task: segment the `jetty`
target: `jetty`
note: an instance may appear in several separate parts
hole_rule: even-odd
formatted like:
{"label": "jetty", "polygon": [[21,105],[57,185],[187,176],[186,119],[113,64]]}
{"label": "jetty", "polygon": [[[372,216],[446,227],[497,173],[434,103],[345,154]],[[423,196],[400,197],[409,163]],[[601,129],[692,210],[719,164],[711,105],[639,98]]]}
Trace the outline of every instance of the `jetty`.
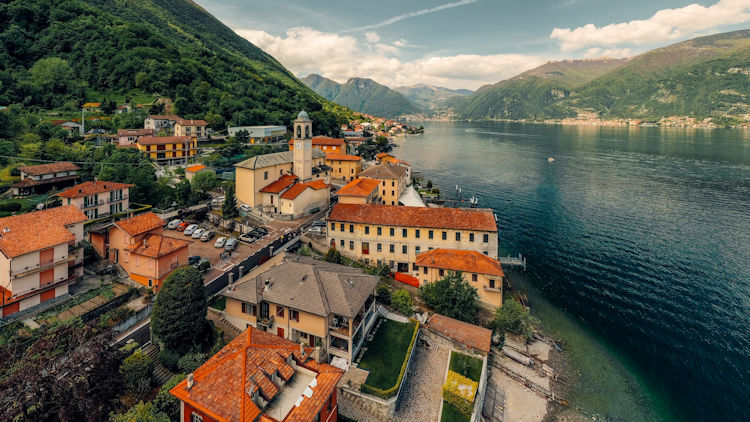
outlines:
{"label": "jetty", "polygon": [[510,255],[503,257],[499,257],[498,261],[499,260],[502,265],[506,265],[511,267],[518,266],[522,267],[525,272],[526,270],[526,258],[520,254],[516,257],[510,256]]}

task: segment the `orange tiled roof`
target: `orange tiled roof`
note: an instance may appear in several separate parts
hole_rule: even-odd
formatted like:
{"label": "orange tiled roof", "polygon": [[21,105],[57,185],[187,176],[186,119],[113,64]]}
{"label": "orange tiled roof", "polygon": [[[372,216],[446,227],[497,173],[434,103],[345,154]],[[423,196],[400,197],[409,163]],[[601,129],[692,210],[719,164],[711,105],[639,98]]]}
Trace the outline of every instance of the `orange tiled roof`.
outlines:
{"label": "orange tiled roof", "polygon": [[384,158],[382,157],[390,156],[390,154],[383,152],[376,154],[376,158],[379,159]]}
{"label": "orange tiled roof", "polygon": [[[311,142],[313,146],[320,146],[324,145],[329,146],[341,146],[345,145],[345,140],[340,138],[334,138],[323,136],[314,136]],[[290,139],[289,144],[290,144],[294,141]]]}
{"label": "orange tiled roof", "polygon": [[185,168],[185,172],[197,172],[206,168],[206,166],[205,165],[201,165],[198,164]]}
{"label": "orange tiled roof", "polygon": [[427,267],[444,269],[458,271],[491,275],[503,277],[504,273],[499,261],[476,251],[472,251],[445,249],[435,249],[418,254],[416,258],[415,265],[423,267]]}
{"label": "orange tiled roof", "polygon": [[160,258],[183,248],[187,248],[191,242],[186,240],[159,235],[150,234],[146,236],[139,242],[137,244],[125,249],[128,251],[135,254],[152,258]]}
{"label": "orange tiled roof", "polygon": [[439,314],[433,314],[428,320],[426,324],[428,329],[433,330],[452,339],[461,344],[482,352],[489,353],[491,344],[492,331],[486,328],[477,326],[466,322],[461,321]]}
{"label": "orange tiled roof", "polygon": [[135,236],[139,234],[147,232],[156,228],[164,226],[166,223],[153,212],[149,212],[127,219],[121,220],[116,222],[115,225],[131,236]]}
{"label": "orange tiled roof", "polygon": [[111,191],[123,189],[128,189],[136,185],[115,182],[103,181],[91,181],[76,185],[61,192],[57,196],[69,198],[78,198]]}
{"label": "orange tiled roof", "polygon": [[440,228],[459,230],[498,231],[493,212],[489,209],[409,207],[393,205],[378,205],[344,204],[339,203],[333,207],[327,220],[378,225]]}
{"label": "orange tiled roof", "polygon": [[337,161],[358,161],[362,160],[362,157],[354,155],[335,153],[331,153],[326,155],[326,160]]}
{"label": "orange tiled roof", "polygon": [[298,197],[303,191],[309,187],[315,190],[323,189],[329,187],[324,181],[320,180],[310,181],[312,182],[302,183],[298,183],[293,186],[281,195],[281,198],[288,199],[294,199]]}
{"label": "orange tiled roof", "polygon": [[73,171],[80,170],[80,167],[70,162],[57,162],[55,163],[51,163],[38,165],[19,167],[19,171],[31,175],[41,175],[60,172],[67,171]]}
{"label": "orange tiled roof", "polygon": [[186,136],[143,136],[136,142],[141,145],[152,145],[165,144],[182,143],[190,141],[190,137]]}
{"label": "orange tiled roof", "polygon": [[357,178],[347,184],[338,191],[338,196],[354,196],[365,197],[369,196],[372,192],[378,188],[380,181],[374,179],[364,178]]}
{"label": "orange tiled roof", "polygon": [[6,257],[11,258],[71,241],[75,239],[74,235],[65,227],[73,224],[88,221],[87,217],[74,204],[35,212],[0,218],[0,250]]}
{"label": "orange tiled roof", "polygon": [[271,183],[260,190],[260,192],[271,193],[279,193],[290,186],[298,179],[296,175],[284,174],[277,180]]}
{"label": "orange tiled roof", "polygon": [[327,364],[322,364],[308,360],[312,349],[306,348],[300,353],[300,345],[263,331],[249,327],[193,373],[194,384],[189,390],[185,379],[169,391],[177,398],[219,421],[243,422],[257,420],[275,420],[269,416],[260,416],[263,411],[252,399],[253,393],[258,392],[266,400],[270,400],[277,396],[283,386],[278,385],[272,381],[274,373],[286,380],[292,379],[295,371],[291,361],[315,373],[317,385],[312,388],[313,393],[311,397],[304,396],[299,406],[293,407],[283,420],[288,421],[309,421],[314,418],[334,391],[344,371]]}
{"label": "orange tiled roof", "polygon": [[204,120],[191,120],[179,118],[177,122],[179,124],[182,126],[206,126],[207,122]]}

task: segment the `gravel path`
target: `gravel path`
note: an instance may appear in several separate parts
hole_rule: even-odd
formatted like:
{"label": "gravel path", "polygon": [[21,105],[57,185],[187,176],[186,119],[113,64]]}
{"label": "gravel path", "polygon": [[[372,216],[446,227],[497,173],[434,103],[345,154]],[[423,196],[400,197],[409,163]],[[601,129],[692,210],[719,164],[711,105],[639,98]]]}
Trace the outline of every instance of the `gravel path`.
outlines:
{"label": "gravel path", "polygon": [[428,349],[418,345],[414,355],[408,377],[401,392],[402,396],[395,417],[399,421],[439,421],[442,399],[442,394],[441,390],[450,354],[449,350],[441,348]]}

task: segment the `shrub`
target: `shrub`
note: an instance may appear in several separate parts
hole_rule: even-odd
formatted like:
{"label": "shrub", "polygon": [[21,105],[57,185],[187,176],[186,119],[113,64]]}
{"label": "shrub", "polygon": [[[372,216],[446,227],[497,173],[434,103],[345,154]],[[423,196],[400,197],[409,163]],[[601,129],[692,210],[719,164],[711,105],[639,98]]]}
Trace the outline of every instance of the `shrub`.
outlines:
{"label": "shrub", "polygon": [[159,353],[158,358],[161,364],[166,368],[173,372],[177,370],[178,360],[179,362],[180,357],[178,353],[172,350],[168,349],[164,349]]}
{"label": "shrub", "polygon": [[341,254],[336,248],[332,247],[325,253],[324,259],[325,261],[333,263],[340,264],[343,262]]}
{"label": "shrub", "polygon": [[534,319],[524,307],[519,302],[511,297],[504,301],[503,306],[496,309],[495,318],[490,322],[489,327],[494,331],[503,334],[508,331],[512,331],[517,332],[523,335],[529,340],[533,335],[533,327]]}
{"label": "shrub", "polygon": [[400,289],[395,292],[392,296],[391,305],[399,312],[407,316],[411,316],[413,313],[413,302],[410,295],[408,291],[404,289]]}
{"label": "shrub", "polygon": [[20,202],[14,201],[12,202],[0,202],[0,211],[8,212],[12,212],[19,211],[22,209],[22,203]]}
{"label": "shrub", "polygon": [[10,170],[10,176],[16,177],[21,176],[21,172],[19,168],[15,167]]}
{"label": "shrub", "polygon": [[119,369],[120,374],[121,374],[126,385],[131,389],[135,389],[146,380],[150,383],[153,369],[153,363],[150,357],[139,350],[125,358]]}
{"label": "shrub", "polygon": [[184,373],[192,373],[199,367],[207,360],[207,355],[204,353],[195,352],[197,353],[189,353],[184,356],[180,358],[177,365],[179,370]]}
{"label": "shrub", "polygon": [[126,413],[118,414],[111,414],[110,418],[110,422],[169,422],[170,418],[167,414],[158,411],[152,403],[146,403],[140,402],[130,409]]}
{"label": "shrub", "polygon": [[449,370],[445,384],[442,387],[443,397],[445,401],[453,405],[469,416],[473,413],[474,401],[478,386],[478,383],[459,374],[453,371]]}
{"label": "shrub", "polygon": [[135,341],[133,341],[128,343],[127,344],[118,349],[126,355],[129,355],[139,348],[139,343]]}
{"label": "shrub", "polygon": [[155,411],[159,413],[163,413],[169,416],[170,420],[179,420],[180,400],[168,392],[187,377],[185,374],[177,374],[169,379],[161,388],[152,402]]}
{"label": "shrub", "polygon": [[386,284],[379,284],[376,289],[377,299],[380,302],[386,305],[390,305],[392,297],[390,287]]}

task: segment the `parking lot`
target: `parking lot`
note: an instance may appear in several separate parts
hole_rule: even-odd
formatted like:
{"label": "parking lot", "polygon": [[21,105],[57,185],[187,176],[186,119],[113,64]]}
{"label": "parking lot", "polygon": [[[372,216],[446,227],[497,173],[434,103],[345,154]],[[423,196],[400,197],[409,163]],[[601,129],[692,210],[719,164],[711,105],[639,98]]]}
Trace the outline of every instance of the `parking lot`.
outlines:
{"label": "parking lot", "polygon": [[[212,266],[214,266],[220,263],[220,254],[224,252],[224,248],[215,248],[214,244],[218,238],[222,236],[227,237],[227,234],[223,234],[214,228],[209,229],[213,230],[217,233],[210,241],[203,242],[198,239],[193,239],[189,236],[184,235],[183,232],[167,229],[164,230],[164,235],[180,239],[188,240],[192,242],[189,246],[189,253],[191,257],[197,255],[203,257],[208,258]],[[239,242],[237,247],[232,253],[233,256],[241,255],[246,256],[252,253],[250,245]],[[205,227],[210,228],[211,224],[206,224]]]}

